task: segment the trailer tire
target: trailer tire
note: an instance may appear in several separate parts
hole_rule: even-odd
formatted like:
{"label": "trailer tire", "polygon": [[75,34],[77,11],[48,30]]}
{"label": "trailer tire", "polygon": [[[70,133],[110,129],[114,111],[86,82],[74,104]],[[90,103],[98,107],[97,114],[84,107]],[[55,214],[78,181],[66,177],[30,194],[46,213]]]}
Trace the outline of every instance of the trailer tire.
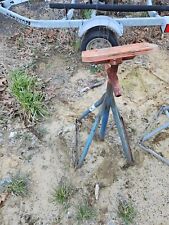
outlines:
{"label": "trailer tire", "polygon": [[98,48],[103,48],[117,46],[119,45],[118,42],[116,35],[110,30],[104,27],[96,27],[98,28],[93,28],[88,31],[87,32],[84,36],[81,42],[81,51],[90,50]]}

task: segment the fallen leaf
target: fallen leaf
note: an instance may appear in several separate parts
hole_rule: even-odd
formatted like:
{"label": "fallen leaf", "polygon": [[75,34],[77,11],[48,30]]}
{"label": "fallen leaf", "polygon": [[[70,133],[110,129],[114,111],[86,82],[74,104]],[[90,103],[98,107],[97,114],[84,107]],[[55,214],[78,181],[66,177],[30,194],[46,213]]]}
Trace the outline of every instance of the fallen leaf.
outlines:
{"label": "fallen leaf", "polygon": [[6,78],[2,77],[0,77],[0,92],[4,91],[5,90],[7,86],[7,82]]}
{"label": "fallen leaf", "polygon": [[0,208],[2,208],[3,207],[5,202],[7,199],[9,195],[9,193],[7,192],[0,194]]}

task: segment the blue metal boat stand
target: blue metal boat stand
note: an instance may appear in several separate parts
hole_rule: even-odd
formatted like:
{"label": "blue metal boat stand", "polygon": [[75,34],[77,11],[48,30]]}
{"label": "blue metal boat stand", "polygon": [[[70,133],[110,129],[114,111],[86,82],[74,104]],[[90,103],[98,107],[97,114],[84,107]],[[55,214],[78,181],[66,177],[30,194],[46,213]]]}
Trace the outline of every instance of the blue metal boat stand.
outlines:
{"label": "blue metal boat stand", "polygon": [[[154,137],[161,132],[166,129],[169,128],[169,122],[167,122],[162,125],[156,128],[150,132],[146,132],[142,138],[141,138],[139,142],[139,146],[140,146],[142,150],[152,155],[163,162],[169,166],[169,159],[166,158],[159,153],[149,147],[145,145],[145,142],[149,140]],[[147,131],[151,124],[153,124],[163,113],[168,119],[169,117],[169,106],[162,106],[157,114],[154,118],[153,120],[146,129]]]}
{"label": "blue metal boat stand", "polygon": [[[117,80],[117,73],[118,65],[111,65],[111,68],[108,68],[107,72],[108,74],[109,80],[108,78],[106,93],[97,101],[90,107],[85,111],[82,114],[76,121],[76,125],[78,126],[78,123],[81,123],[83,119],[84,119],[92,112],[97,108],[99,107],[99,111],[92,126],[91,130],[87,138],[86,142],[79,160],[76,163],[76,168],[77,168],[81,167],[88,152],[93,139],[97,129],[100,123],[101,123],[99,135],[100,136],[100,140],[104,140],[108,121],[110,112],[110,109],[112,112],[116,127],[117,127],[118,133],[121,140],[123,153],[126,159],[128,164],[133,164],[133,159],[129,144],[122,116],[120,114],[118,109],[114,98],[114,93],[118,98],[121,94],[118,85],[116,82]],[[78,131],[77,127],[76,126],[76,131]],[[76,146],[78,145],[76,142]],[[78,139],[77,137],[76,140]]]}
{"label": "blue metal boat stand", "polygon": [[[88,152],[93,139],[97,129],[100,124],[100,130],[99,132],[100,140],[104,140],[107,126],[109,118],[110,112],[111,111],[114,119],[115,125],[117,129],[121,142],[122,146],[122,150],[125,157],[128,165],[133,164],[133,158],[128,141],[127,135],[124,124],[123,119],[117,107],[114,97],[121,97],[121,91],[119,82],[117,74],[119,64],[120,64],[125,60],[133,59],[136,55],[144,54],[149,52],[156,48],[157,46],[147,43],[137,43],[133,44],[108,48],[90,50],[82,52],[82,62],[88,62],[98,64],[105,64],[105,68],[108,78],[107,83],[107,87],[106,91],[101,98],[97,101],[82,114],[76,121],[76,148],[77,148],[76,152],[77,160],[75,163],[76,168],[81,167]],[[95,120],[92,126],[81,155],[78,158],[78,136],[79,138],[78,131],[78,126],[82,121],[84,119],[92,112],[99,107],[99,111],[95,118]]]}

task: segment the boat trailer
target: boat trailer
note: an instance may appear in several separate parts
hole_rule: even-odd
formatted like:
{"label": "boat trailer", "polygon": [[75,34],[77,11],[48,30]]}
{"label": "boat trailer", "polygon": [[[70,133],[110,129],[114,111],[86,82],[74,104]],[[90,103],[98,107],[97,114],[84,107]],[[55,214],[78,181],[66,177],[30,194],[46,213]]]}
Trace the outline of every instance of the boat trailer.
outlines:
{"label": "boat trailer", "polygon": [[[98,48],[97,44],[101,43],[100,44],[101,47],[110,47],[118,45],[118,38],[123,35],[125,27],[157,26],[161,27],[162,32],[169,32],[169,16],[160,16],[157,12],[169,11],[169,6],[153,5],[152,0],[147,0],[146,5],[131,5],[105,4],[98,1],[97,4],[93,4],[91,0],[88,4],[77,3],[77,0],[72,0],[70,4],[54,3],[47,3],[48,7],[52,10],[57,9],[62,9],[66,11],[66,15],[64,18],[60,19],[53,20],[31,19],[21,15],[11,10],[15,6],[29,1],[27,0],[0,0],[0,13],[26,26],[34,28],[58,29],[65,28],[78,28],[78,35],[81,39],[81,50],[91,49]],[[141,12],[146,11],[149,15],[146,17],[130,17],[118,18],[102,15],[97,15],[98,11],[102,11],[125,12]],[[85,10],[91,10],[91,14],[89,19],[74,18],[74,12],[76,9]]]}

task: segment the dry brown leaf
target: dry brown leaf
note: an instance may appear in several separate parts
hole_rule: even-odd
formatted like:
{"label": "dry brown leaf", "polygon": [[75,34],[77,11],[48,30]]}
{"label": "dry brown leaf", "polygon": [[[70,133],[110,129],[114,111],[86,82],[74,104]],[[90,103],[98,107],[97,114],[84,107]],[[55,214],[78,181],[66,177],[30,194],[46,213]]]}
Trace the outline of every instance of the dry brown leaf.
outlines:
{"label": "dry brown leaf", "polygon": [[5,90],[7,86],[7,82],[6,78],[2,77],[0,77],[0,92],[4,91]]}
{"label": "dry brown leaf", "polygon": [[25,36],[31,36],[29,35],[33,33],[33,29],[31,28],[29,28],[25,30]]}
{"label": "dry brown leaf", "polygon": [[0,194],[0,208],[2,208],[3,207],[5,202],[7,199],[9,195],[9,193],[7,192]]}

